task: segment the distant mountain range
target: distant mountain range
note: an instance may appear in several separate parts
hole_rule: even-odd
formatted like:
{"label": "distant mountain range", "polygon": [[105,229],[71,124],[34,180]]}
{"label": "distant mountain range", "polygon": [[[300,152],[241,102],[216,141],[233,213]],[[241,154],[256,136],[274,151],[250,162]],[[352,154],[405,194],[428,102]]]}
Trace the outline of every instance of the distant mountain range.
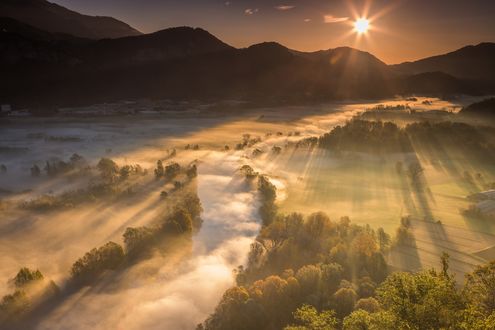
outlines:
{"label": "distant mountain range", "polygon": [[413,62],[408,62],[391,66],[392,69],[403,74],[415,74],[438,71],[463,79],[480,80],[484,80],[488,81],[494,79],[495,71],[495,43],[482,43],[475,46],[468,46],[447,54],[431,57]]}
{"label": "distant mountain range", "polygon": [[[237,49],[226,44],[206,31],[198,28],[182,27],[168,29],[144,35],[114,19],[85,21],[87,33],[75,33],[73,28],[64,28],[61,23],[55,28],[38,23],[45,9],[31,9],[54,6],[59,21],[64,22],[73,16],[84,21],[87,17],[41,0],[3,1],[0,7],[8,5],[11,11],[0,11],[2,13],[16,13],[0,19],[0,69],[3,74],[0,80],[0,103],[34,107],[79,105],[127,99],[144,98],[192,99],[203,100],[237,99],[260,103],[303,103],[356,98],[382,98],[400,94],[418,94],[445,95],[462,93],[471,94],[491,93],[495,91],[495,44],[487,43],[463,48],[455,52],[410,63],[389,66],[369,53],[346,47],[309,53],[291,50],[277,43],[263,43],[242,49]],[[120,30],[125,36],[101,39],[104,32]],[[13,9],[28,5],[31,14],[23,16]],[[110,29],[107,22],[118,22]],[[129,29],[116,29],[125,25]]]}
{"label": "distant mountain range", "polygon": [[69,34],[78,37],[95,39],[110,38],[117,38],[127,36],[141,35],[141,33],[127,24],[111,17],[104,17],[83,15],[53,3],[43,0],[0,0],[0,16],[9,17],[25,23],[37,28],[48,32]]}
{"label": "distant mountain range", "polygon": [[475,103],[472,104],[464,108],[460,111],[460,114],[466,116],[472,116],[470,115],[479,116],[490,117],[492,120],[495,113],[495,98],[489,98],[482,101]]}

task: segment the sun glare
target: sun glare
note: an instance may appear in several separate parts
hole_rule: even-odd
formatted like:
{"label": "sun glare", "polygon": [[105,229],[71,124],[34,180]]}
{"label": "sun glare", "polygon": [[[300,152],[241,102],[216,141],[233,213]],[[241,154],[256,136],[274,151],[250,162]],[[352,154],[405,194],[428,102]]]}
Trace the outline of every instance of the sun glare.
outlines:
{"label": "sun glare", "polygon": [[370,23],[368,19],[364,18],[360,18],[356,20],[354,24],[355,31],[360,34],[366,33],[369,29]]}

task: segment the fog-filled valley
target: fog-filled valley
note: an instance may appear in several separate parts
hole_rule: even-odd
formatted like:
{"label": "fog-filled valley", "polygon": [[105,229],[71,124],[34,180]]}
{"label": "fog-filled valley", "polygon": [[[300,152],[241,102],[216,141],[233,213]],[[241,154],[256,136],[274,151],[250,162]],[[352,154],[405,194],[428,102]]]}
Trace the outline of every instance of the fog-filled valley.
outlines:
{"label": "fog-filled valley", "polygon": [[[138,329],[147,328],[192,329],[210,315],[226,290],[233,285],[246,266],[254,272],[252,251],[260,241],[268,251],[277,247],[275,239],[272,248],[258,236],[273,212],[284,214],[299,212],[307,216],[322,210],[334,221],[348,217],[353,224],[366,225],[395,239],[391,247],[381,247],[384,260],[392,270],[415,271],[438,266],[441,254],[446,251],[450,257],[450,269],[459,282],[478,265],[494,258],[495,232],[488,218],[467,212],[473,203],[467,196],[489,189],[494,181],[493,162],[484,156],[494,150],[495,129],[483,122],[461,116],[458,110],[475,99],[452,102],[431,98],[411,98],[372,103],[338,103],[309,107],[261,108],[239,115],[224,116],[205,111],[198,114],[160,114],[125,116],[59,117],[5,119],[0,135],[3,172],[0,176],[2,220],[0,227],[2,296],[12,294],[19,280],[18,270],[27,266],[27,277],[38,284],[26,289],[29,308],[25,311],[15,297],[11,307],[4,298],[7,325],[42,329]],[[256,181],[266,177],[276,192],[276,211],[267,211],[266,194]],[[467,136],[478,134],[477,141],[468,141]],[[29,271],[41,271],[42,281]],[[430,126],[421,127],[427,117]]]}
{"label": "fog-filled valley", "polygon": [[495,19],[495,2],[488,0],[446,0],[424,1],[348,0],[344,1],[188,0],[172,1],[0,0],[0,330],[148,330],[495,330]]}

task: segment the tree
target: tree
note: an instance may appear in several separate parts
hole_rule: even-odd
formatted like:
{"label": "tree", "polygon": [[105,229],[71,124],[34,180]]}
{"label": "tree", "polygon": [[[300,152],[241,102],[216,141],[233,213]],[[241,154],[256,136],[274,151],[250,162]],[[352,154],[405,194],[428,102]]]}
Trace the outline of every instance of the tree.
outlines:
{"label": "tree", "polygon": [[203,327],[206,330],[228,330],[235,329],[244,330],[253,329],[256,327],[252,327],[253,319],[255,320],[255,318],[251,317],[248,312],[250,310],[249,306],[252,301],[248,292],[244,287],[234,287],[227,290],[223,295],[213,314],[204,322]]}
{"label": "tree", "polygon": [[203,211],[202,205],[200,200],[197,194],[186,194],[188,195],[184,196],[181,205],[190,215],[192,219],[194,228],[198,230],[202,222],[200,216]]}
{"label": "tree", "polygon": [[119,167],[118,166],[112,159],[106,158],[101,158],[97,165],[97,168],[100,172],[101,177],[105,180],[112,182],[114,181],[119,171]]}
{"label": "tree", "polygon": [[424,170],[419,162],[413,162],[408,165],[408,175],[410,178],[413,184],[418,184],[421,177],[421,175],[424,171]]}
{"label": "tree", "polygon": [[88,252],[74,263],[71,270],[72,279],[79,283],[84,283],[91,282],[107,270],[115,270],[124,260],[124,252],[121,246],[113,242],[109,242],[99,248],[95,248]]}
{"label": "tree", "polygon": [[340,288],[333,296],[333,305],[338,317],[342,318],[350,314],[353,310],[357,300],[358,296],[353,288]]}
{"label": "tree", "polygon": [[445,277],[449,277],[448,271],[449,267],[449,259],[450,257],[448,253],[444,252],[442,252],[441,258],[441,262],[442,268],[441,275]]}
{"label": "tree", "polygon": [[354,307],[355,310],[360,310],[358,309],[364,310],[370,313],[374,313],[380,311],[381,309],[380,304],[375,298],[371,297],[367,298],[365,298],[359,299]]}
{"label": "tree", "polygon": [[129,177],[132,172],[132,167],[130,165],[126,165],[122,167],[121,167],[119,172],[120,178],[121,180],[125,180],[129,178]]}
{"label": "tree", "polygon": [[316,238],[327,236],[330,230],[334,227],[329,217],[325,213],[321,212],[317,212],[309,215],[306,220],[304,224],[304,228],[306,233],[314,243]]}
{"label": "tree", "polygon": [[369,277],[365,276],[367,277],[363,277],[358,280],[358,293],[361,298],[365,298],[374,296],[375,291],[376,287],[376,283]]}
{"label": "tree", "polygon": [[318,266],[314,265],[306,265],[298,270],[295,276],[299,283],[301,287],[301,293],[304,295],[309,295],[313,293],[316,293],[320,285],[322,277],[322,271]]}
{"label": "tree", "polygon": [[377,290],[378,300],[384,308],[394,314],[398,320],[403,322],[412,328],[419,329],[440,329],[449,328],[455,325],[463,308],[462,298],[457,291],[455,282],[449,277],[445,277],[433,270],[412,274],[399,272],[393,273],[385,280]]}
{"label": "tree", "polygon": [[285,327],[285,330],[332,330],[337,329],[338,321],[335,316],[335,312],[330,310],[323,311],[320,313],[312,306],[306,304],[296,310],[293,314],[294,318],[298,325],[293,325]]}
{"label": "tree", "polygon": [[253,168],[251,166],[247,165],[244,165],[240,167],[239,172],[247,179],[253,179],[258,176],[258,172],[255,172]]}
{"label": "tree", "polygon": [[187,169],[186,174],[190,180],[191,179],[196,178],[198,174],[197,171],[197,166],[194,164],[193,164]]}
{"label": "tree", "polygon": [[381,312],[371,313],[362,309],[358,309],[343,319],[343,330],[389,330],[410,329],[410,328],[402,326],[392,313],[388,312]]}
{"label": "tree", "polygon": [[31,166],[30,172],[31,170],[31,176],[35,177],[39,177],[41,174],[41,170],[38,165],[34,164],[32,168]]}
{"label": "tree", "polygon": [[28,296],[24,290],[14,290],[16,291],[12,294],[5,295],[2,299],[0,303],[0,322],[8,320],[16,319],[20,316],[18,315],[28,311],[31,305],[31,302]]}
{"label": "tree", "polygon": [[489,315],[495,312],[495,260],[489,263],[478,267],[471,273],[466,276],[466,282],[464,292],[469,302],[479,310],[483,312],[484,315]]}
{"label": "tree", "polygon": [[164,169],[163,164],[161,160],[158,160],[157,162],[157,166],[155,170],[154,169],[155,176],[157,179],[163,177],[164,173]]}
{"label": "tree", "polygon": [[383,228],[382,229],[381,227],[377,229],[377,237],[379,248],[382,253],[388,250],[389,246],[390,246],[391,240],[390,235],[389,235],[385,232]]}
{"label": "tree", "polygon": [[271,151],[273,151],[271,152],[275,155],[279,155],[282,151],[282,148],[278,146],[273,146]]}
{"label": "tree", "polygon": [[[278,328],[286,324],[288,315],[290,315],[291,307],[288,285],[287,281],[277,276],[272,275],[262,280],[256,281],[249,289],[249,291],[254,293],[249,295],[256,296],[257,300],[262,304],[263,308],[274,324],[276,324]],[[282,300],[284,304],[279,304]]]}
{"label": "tree", "polygon": [[131,256],[135,256],[142,253],[147,251],[155,242],[156,232],[150,228],[144,226],[136,228],[128,227],[125,231],[123,235],[126,253]]}
{"label": "tree", "polygon": [[406,217],[407,218],[402,218],[402,223],[401,224],[397,229],[394,244],[397,246],[410,246],[414,247],[415,245],[415,239],[413,234],[410,230],[410,227],[408,218]]}
{"label": "tree", "polygon": [[262,175],[258,177],[258,192],[260,193],[261,205],[259,209],[259,212],[264,225],[266,226],[270,224],[276,216],[277,210],[275,203],[276,197],[276,187],[269,180],[266,176]]}
{"label": "tree", "polygon": [[22,267],[19,271],[13,280],[15,285],[17,288],[21,288],[33,282],[41,280],[44,278],[42,274],[39,270],[31,270],[26,267]]}
{"label": "tree", "polygon": [[185,209],[181,207],[177,207],[172,214],[168,219],[164,225],[163,223],[163,227],[164,232],[168,233],[187,234],[191,234],[193,229],[193,221],[190,213]]}
{"label": "tree", "polygon": [[376,241],[372,234],[367,232],[362,232],[357,235],[352,242],[352,249],[353,253],[359,256],[360,255],[368,257],[372,256],[377,250],[377,246]]}
{"label": "tree", "polygon": [[334,294],[338,287],[338,283],[340,283],[343,278],[343,274],[344,272],[343,268],[340,264],[336,263],[331,263],[329,264],[324,264],[320,266],[322,273],[322,280],[323,290],[329,294]]}
{"label": "tree", "polygon": [[69,161],[72,167],[75,168],[82,167],[86,165],[86,161],[83,157],[76,153],[75,153],[70,157]]}
{"label": "tree", "polygon": [[165,167],[164,174],[165,179],[170,180],[177,176],[180,172],[181,168],[179,164],[174,162],[175,163],[171,163]]}

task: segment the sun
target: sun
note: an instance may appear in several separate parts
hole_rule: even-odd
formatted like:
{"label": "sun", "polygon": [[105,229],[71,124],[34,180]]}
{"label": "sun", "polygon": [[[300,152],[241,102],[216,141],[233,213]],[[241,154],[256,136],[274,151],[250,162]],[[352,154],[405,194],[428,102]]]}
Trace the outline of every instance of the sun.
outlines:
{"label": "sun", "polygon": [[360,34],[366,33],[369,30],[370,24],[369,20],[365,18],[358,18],[354,23],[354,28],[357,33]]}

